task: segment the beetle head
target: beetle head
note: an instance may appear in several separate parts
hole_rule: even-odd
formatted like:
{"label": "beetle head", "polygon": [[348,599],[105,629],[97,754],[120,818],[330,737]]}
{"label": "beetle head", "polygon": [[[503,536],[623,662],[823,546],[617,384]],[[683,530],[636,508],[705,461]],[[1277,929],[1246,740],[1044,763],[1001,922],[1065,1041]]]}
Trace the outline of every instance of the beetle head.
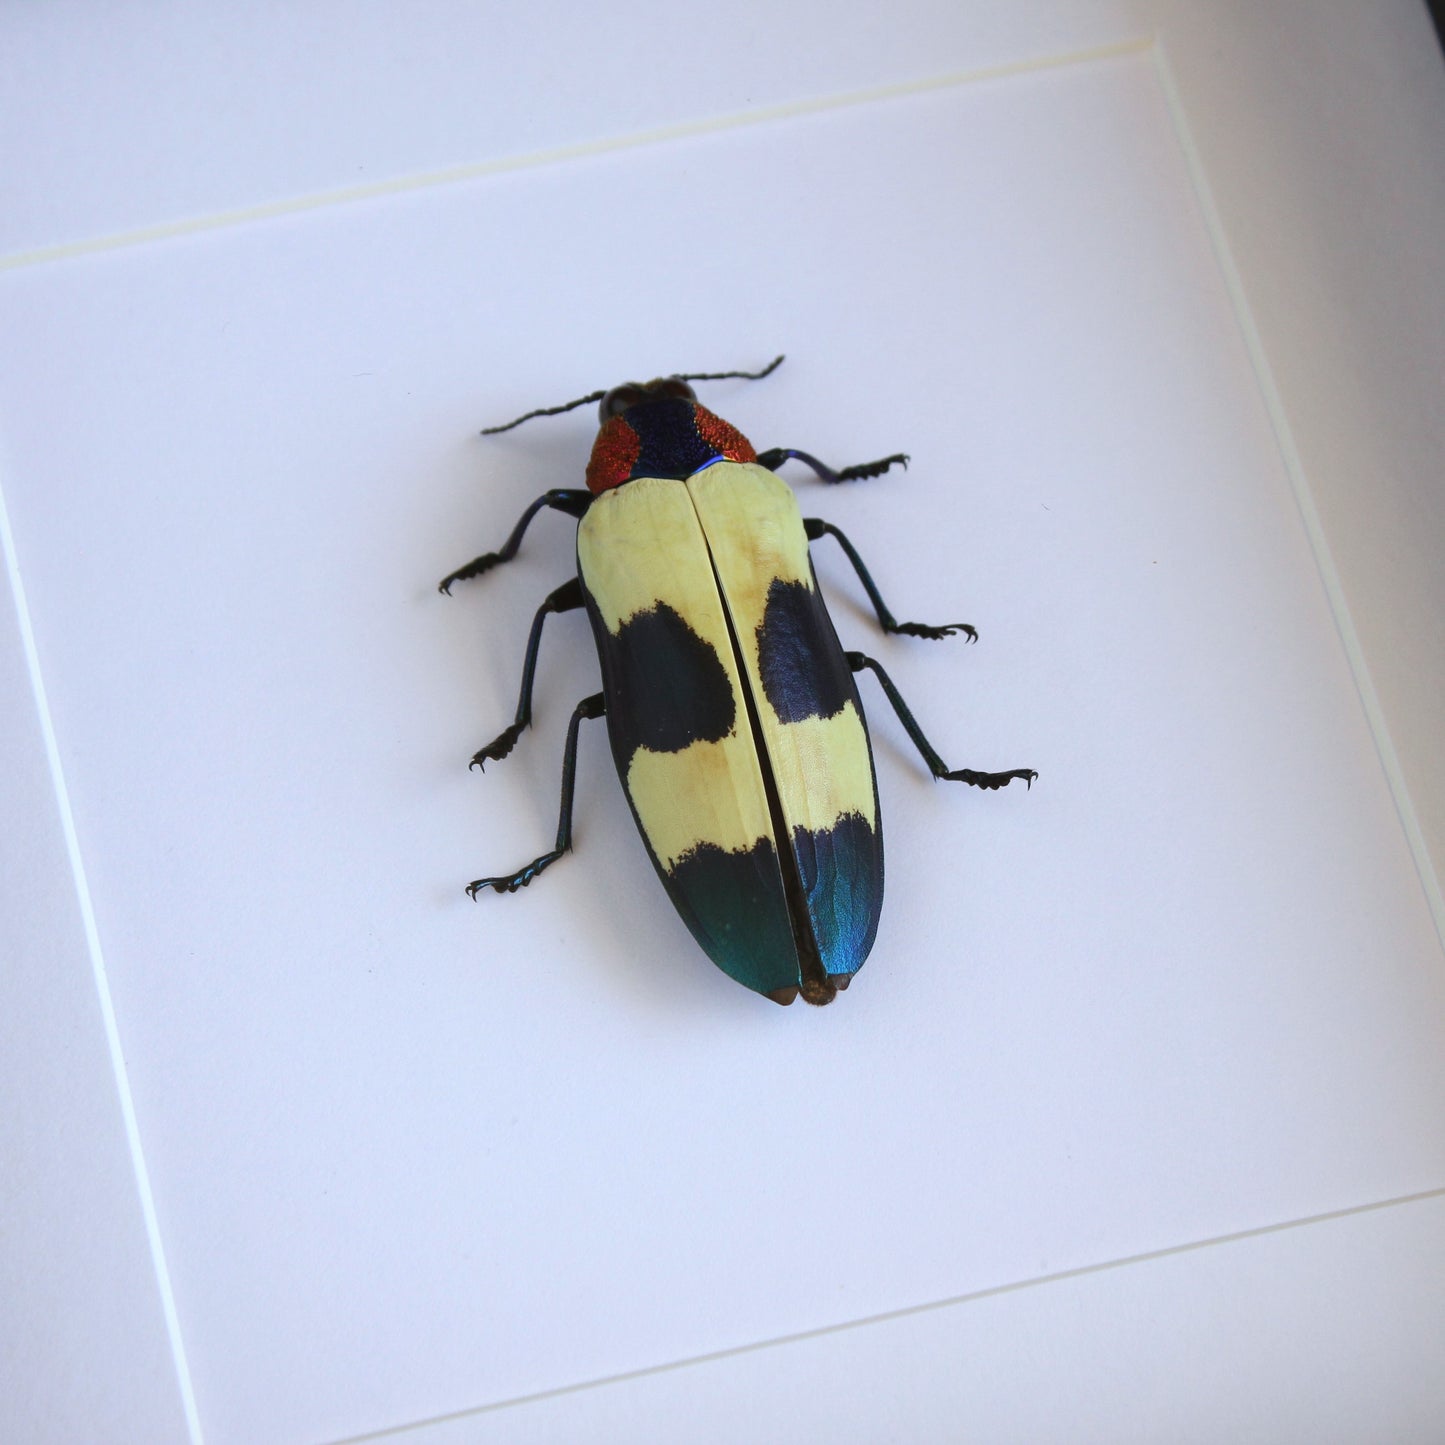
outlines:
{"label": "beetle head", "polygon": [[696,394],[688,382],[680,377],[671,376],[644,383],[629,382],[613,387],[602,397],[599,408],[599,418],[604,424],[613,417],[620,416],[635,406],[662,399],[675,399],[696,404]]}

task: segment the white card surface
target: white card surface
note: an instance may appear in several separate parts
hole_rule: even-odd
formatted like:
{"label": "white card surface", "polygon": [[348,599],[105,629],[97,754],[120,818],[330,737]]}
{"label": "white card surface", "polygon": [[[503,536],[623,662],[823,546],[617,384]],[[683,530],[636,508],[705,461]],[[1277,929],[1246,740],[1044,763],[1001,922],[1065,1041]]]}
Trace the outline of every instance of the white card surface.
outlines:
{"label": "white card surface", "polygon": [[[1435,935],[1231,302],[1152,68],[1139,57],[919,95],[83,257],[9,275],[0,293],[7,507],[206,1439],[333,1439],[1437,1184],[1445,990]],[[851,535],[899,617],[978,625],[979,645],[879,639],[849,568],[827,542],[816,553],[845,643],[878,656],[951,766],[1038,768],[1036,787],[986,795],[932,781],[867,679],[888,854],[888,899],[873,960],[833,1008],[780,1010],[734,986],[700,955],[651,875],[596,724],[583,734],[575,852],[519,897],[468,902],[460,885],[550,847],[565,718],[598,681],[584,622],[555,618],[544,636],[534,731],[482,777],[464,761],[510,719],[529,618],[573,565],[569,522],[539,518],[517,562],[442,599],[435,579],[501,540],[535,494],[579,483],[593,426],[587,411],[480,440],[476,428],[630,377],[761,364],[779,349],[790,359],[768,382],[715,384],[703,399],[762,446],[798,446],[840,464],[906,449],[909,471],[830,491],[793,472],[804,505]]]}

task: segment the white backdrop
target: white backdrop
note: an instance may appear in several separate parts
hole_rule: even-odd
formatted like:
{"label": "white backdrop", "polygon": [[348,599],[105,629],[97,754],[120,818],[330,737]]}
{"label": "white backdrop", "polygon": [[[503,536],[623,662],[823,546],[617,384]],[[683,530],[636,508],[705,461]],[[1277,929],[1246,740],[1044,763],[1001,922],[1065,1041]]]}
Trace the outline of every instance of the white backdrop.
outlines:
{"label": "white backdrop", "polygon": [[[932,1358],[903,1409],[912,1433],[947,1438],[962,1417],[1001,1431],[1010,1417],[954,1380],[958,1330],[1005,1344],[1016,1399],[1042,1368],[1023,1346],[1070,1309],[1121,1321],[1143,1296],[1177,1322],[1209,1291],[1141,1264],[1132,1302],[1060,1304],[1062,1284],[1013,1295],[1007,1324],[981,1292],[1439,1188],[1442,962],[1388,733],[1372,727],[1334,570],[1312,547],[1293,429],[1155,49],[1121,51],[887,96],[15,266],[0,286],[9,351],[0,365],[5,497],[22,622],[8,656],[18,758],[14,989],[16,1282],[47,1324],[16,1346],[45,1366],[10,1397],[32,1436],[335,1440],[961,1298],[954,1307],[829,1338],[895,1383]],[[876,639],[842,559],[818,549],[844,638],[881,656],[950,764],[1038,767],[1034,792],[984,796],[932,785],[868,684],[889,850],[889,901],[873,962],[832,1010],[777,1010],[732,985],[700,956],[654,883],[596,728],[583,744],[576,853],[519,898],[468,903],[459,884],[530,858],[551,837],[563,722],[596,673],[578,618],[548,624],[534,733],[483,779],[463,764],[509,717],[529,615],[571,565],[569,524],[539,519],[517,564],[441,600],[434,578],[502,537],[531,496],[578,480],[591,433],[585,412],[483,443],[476,426],[637,374],[755,364],[784,347],[790,362],[764,384],[722,383],[706,399],[754,438],[848,461],[906,448],[910,471],[834,492],[798,479],[804,502],[855,537],[900,616],[976,622],[978,647]],[[695,1399],[724,1434],[839,1437],[833,1402],[750,1415],[717,1365],[692,1367],[697,1397],[643,1381],[473,1416],[455,1429],[702,1436]],[[268,195],[221,167],[222,194],[76,188],[72,211],[35,212],[23,245]],[[265,172],[280,191],[342,177],[319,129]],[[1300,1312],[1313,1318],[1311,1251],[1364,1217],[1278,1251]],[[87,1188],[43,1187],[55,1137],[87,1144]],[[774,1381],[811,1373],[806,1342],[735,1358]],[[1154,1410],[1185,1409],[1197,1380],[1181,1361],[1160,1363]],[[1259,1242],[1207,1250],[1241,1274],[1234,1298],[1256,1299]],[[598,132],[680,118],[664,84],[646,112],[616,111]],[[100,1345],[118,1335],[135,1363],[108,1389]],[[498,123],[500,151],[570,138]],[[1406,1335],[1420,1333],[1404,1293],[1372,1282]],[[42,1088],[59,1036],[75,1053],[62,1090]],[[1109,1411],[1084,1344],[1059,1345]],[[1100,1428],[1149,1426],[1124,1400]],[[441,163],[417,135],[411,168]]]}

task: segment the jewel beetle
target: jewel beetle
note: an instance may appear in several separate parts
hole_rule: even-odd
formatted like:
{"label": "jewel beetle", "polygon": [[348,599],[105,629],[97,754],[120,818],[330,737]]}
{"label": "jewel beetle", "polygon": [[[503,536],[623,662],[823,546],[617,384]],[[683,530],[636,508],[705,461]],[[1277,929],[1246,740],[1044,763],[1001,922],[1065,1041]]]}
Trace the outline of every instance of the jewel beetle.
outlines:
{"label": "jewel beetle", "polygon": [[475,880],[466,891],[516,892],[570,849],[578,732],[583,721],[605,716],[616,766],[644,843],[673,904],[704,951],[728,976],[779,1003],[829,1003],[863,964],[875,939],[882,899],[884,867],[875,771],[855,674],[870,669],[934,776],[990,790],[1037,777],[1031,768],[994,772],[947,768],[878,661],[842,647],[819,590],[808,546],[826,535],[835,538],[857,574],[884,632],[932,639],[977,633],[967,623],[937,626],[895,621],[857,550],[837,527],[802,515],[791,490],[775,473],[789,459],[807,465],[825,484],[875,477],[908,460],[902,453],[837,470],[794,448],[758,452],[738,430],[700,404],[690,382],[768,376],[783,357],[759,372],[689,373],[622,385],[521,416],[488,434],[599,401],[601,423],[586,471],[586,489],[549,490],[527,508],[501,549],[477,557],[440,582],[442,593],[515,557],[531,520],[546,507],[577,518],[576,575],[546,597],[531,624],[515,720],[472,758],[473,767],[506,757],[531,721],[533,685],[543,627],[548,615],[586,608],[599,652],[603,690],[577,703],[566,734],[556,846],[514,873]]}

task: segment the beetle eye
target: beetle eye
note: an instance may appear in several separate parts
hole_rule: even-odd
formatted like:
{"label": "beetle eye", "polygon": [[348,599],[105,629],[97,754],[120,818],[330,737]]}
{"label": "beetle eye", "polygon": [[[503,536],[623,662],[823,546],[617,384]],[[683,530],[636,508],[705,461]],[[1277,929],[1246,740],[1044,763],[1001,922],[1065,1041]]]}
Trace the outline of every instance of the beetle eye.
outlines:
{"label": "beetle eye", "polygon": [[605,421],[620,414],[642,399],[643,390],[637,383],[627,383],[611,389],[603,398],[600,407],[600,419]]}
{"label": "beetle eye", "polygon": [[696,401],[696,394],[689,384],[684,380],[678,377],[662,378],[652,384],[650,389],[654,395],[665,397],[681,398],[691,401]]}

